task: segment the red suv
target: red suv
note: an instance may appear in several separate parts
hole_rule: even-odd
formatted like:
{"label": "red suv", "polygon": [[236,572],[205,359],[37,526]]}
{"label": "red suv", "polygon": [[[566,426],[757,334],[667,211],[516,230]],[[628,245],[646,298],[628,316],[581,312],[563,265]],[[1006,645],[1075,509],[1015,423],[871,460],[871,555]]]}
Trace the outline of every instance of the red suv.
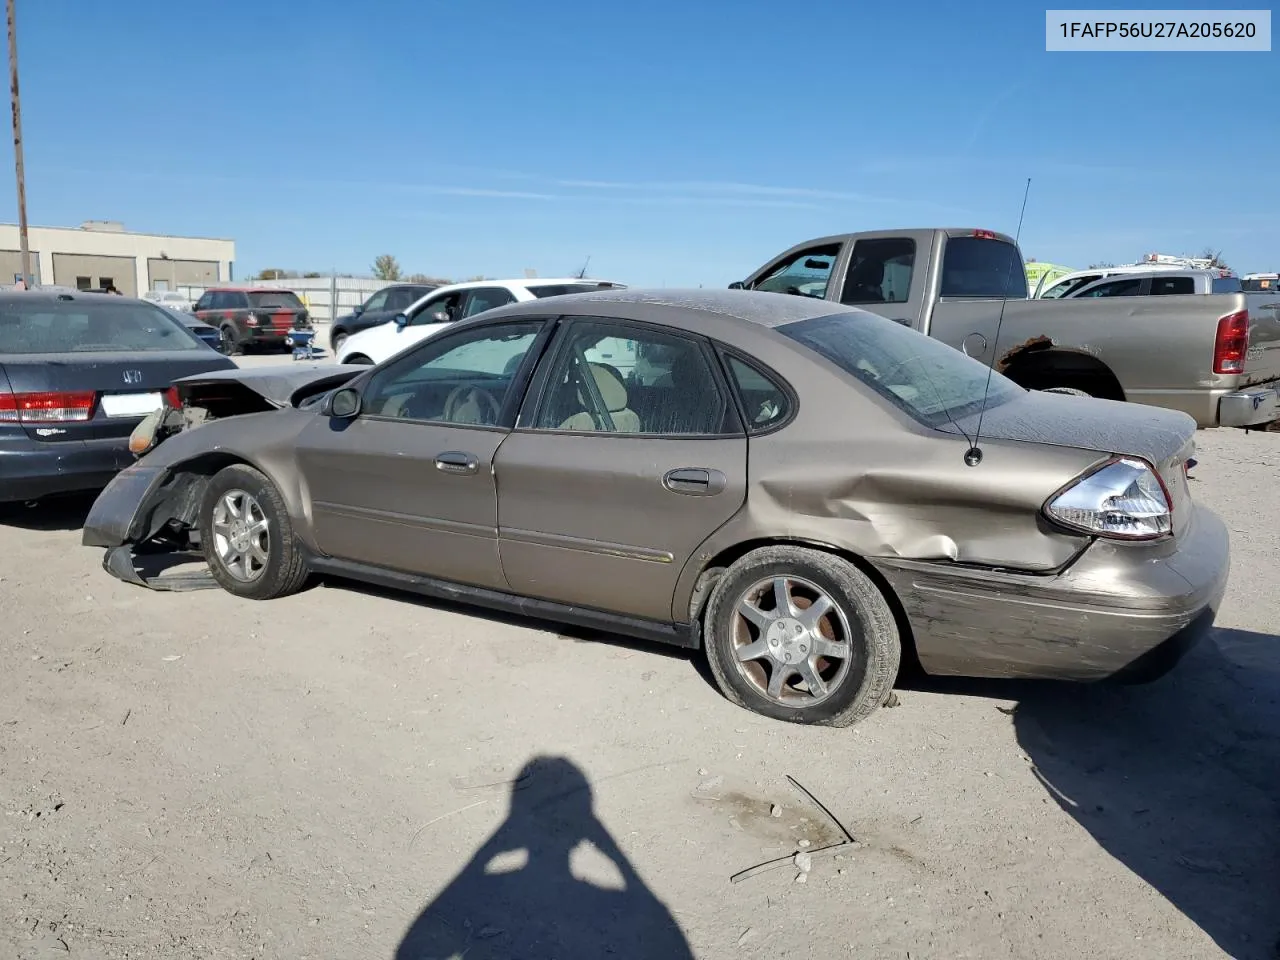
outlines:
{"label": "red suv", "polygon": [[295,293],[288,290],[265,288],[237,288],[223,287],[206,290],[194,307],[193,312],[200,320],[220,330],[221,351],[228,355],[241,354],[247,347],[260,345],[286,347],[286,338],[292,329],[310,330],[312,326],[307,309]]}

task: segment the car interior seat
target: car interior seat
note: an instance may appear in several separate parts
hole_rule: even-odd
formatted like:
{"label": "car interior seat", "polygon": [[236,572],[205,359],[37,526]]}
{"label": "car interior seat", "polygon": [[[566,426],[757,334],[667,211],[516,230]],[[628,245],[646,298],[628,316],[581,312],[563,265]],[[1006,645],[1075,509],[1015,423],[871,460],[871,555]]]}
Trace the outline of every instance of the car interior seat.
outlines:
{"label": "car interior seat", "polygon": [[[587,366],[594,380],[616,432],[640,432],[641,427],[638,415],[628,407],[628,393],[622,380],[615,371],[602,364],[590,362]],[[559,430],[582,431],[595,431],[606,429],[606,425],[599,424],[589,411],[596,406],[582,385],[578,387],[578,401],[582,409],[562,421],[559,425]]]}

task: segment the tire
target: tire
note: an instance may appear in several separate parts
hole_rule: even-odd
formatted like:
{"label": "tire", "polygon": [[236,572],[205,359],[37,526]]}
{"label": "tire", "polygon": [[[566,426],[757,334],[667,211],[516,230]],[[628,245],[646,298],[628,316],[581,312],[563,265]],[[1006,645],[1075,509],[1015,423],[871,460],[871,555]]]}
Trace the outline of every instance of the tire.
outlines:
{"label": "tire", "polygon": [[244,351],[243,347],[238,338],[234,327],[230,325],[224,325],[219,328],[220,332],[220,340],[222,347],[221,352],[227,356],[235,356],[242,355]]}
{"label": "tire", "polygon": [[[901,660],[901,644],[893,612],[877,586],[850,562],[823,552],[790,545],[757,549],[732,564],[720,578],[709,601],[704,620],[704,644],[711,669],[722,692],[731,701],[753,712],[788,722],[844,727],[865,719],[890,698]],[[775,595],[773,581],[784,579],[800,616],[772,619]],[[825,696],[797,687],[799,668],[784,662],[784,656],[793,656],[827,685]],[[803,610],[822,593],[834,604],[828,613],[819,618],[817,632],[803,624]],[[765,625],[774,624],[771,634],[738,613],[743,601],[760,600],[755,606]],[[814,643],[834,640],[834,652],[844,647],[846,656],[825,658],[813,655]],[[741,662],[737,652],[751,645],[766,655]],[[770,694],[770,682],[782,674],[783,684],[777,695]]]}
{"label": "tire", "polygon": [[[258,600],[274,599],[297,592],[304,586],[309,572],[295,536],[285,503],[277,488],[264,474],[246,465],[233,465],[223,469],[212,478],[202,501],[199,517],[201,548],[213,576],[223,589],[239,597]],[[261,549],[261,536],[247,535],[238,543],[225,532],[215,533],[214,525],[224,519],[225,503],[227,497],[239,499],[241,515],[265,523],[265,549]],[[249,560],[238,570],[223,557],[227,548]],[[260,548],[256,551],[236,549],[255,540]]]}
{"label": "tire", "polygon": [[349,365],[353,364],[362,365],[373,365],[373,361],[368,357],[362,354],[354,354],[347,357],[342,363]]}
{"label": "tire", "polygon": [[1083,397],[1092,397],[1093,395],[1081,389],[1069,387],[1051,387],[1049,388],[1042,388],[1040,392],[1045,392]]}
{"label": "tire", "polygon": [[349,337],[348,332],[339,330],[331,338],[331,348],[335,354],[345,343]]}

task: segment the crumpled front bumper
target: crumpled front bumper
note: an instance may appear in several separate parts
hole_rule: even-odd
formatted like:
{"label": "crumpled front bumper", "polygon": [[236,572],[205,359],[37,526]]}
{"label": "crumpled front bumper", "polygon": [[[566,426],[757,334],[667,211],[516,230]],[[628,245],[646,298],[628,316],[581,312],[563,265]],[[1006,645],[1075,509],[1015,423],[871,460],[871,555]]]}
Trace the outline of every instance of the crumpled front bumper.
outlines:
{"label": "crumpled front bumper", "polygon": [[152,492],[163,480],[166,471],[162,468],[135,463],[117,474],[100,493],[91,508],[83,528],[82,545],[111,548],[143,539],[143,523],[150,518],[139,510],[150,498]]}

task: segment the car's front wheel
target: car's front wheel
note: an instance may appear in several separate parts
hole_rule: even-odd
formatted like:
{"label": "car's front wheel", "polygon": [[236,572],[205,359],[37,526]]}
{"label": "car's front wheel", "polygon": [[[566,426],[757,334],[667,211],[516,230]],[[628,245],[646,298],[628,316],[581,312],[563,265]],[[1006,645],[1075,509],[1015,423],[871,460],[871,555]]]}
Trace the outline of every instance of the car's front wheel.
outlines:
{"label": "car's front wheel", "polygon": [[352,354],[342,361],[343,364],[352,365],[373,365],[372,359],[362,354]]}
{"label": "car's front wheel", "polygon": [[797,723],[847,726],[867,717],[890,697],[902,654],[897,625],[887,601],[874,582],[848,561],[824,552],[792,546],[775,546],[754,550],[731,565],[721,577],[709,601],[704,622],[705,645],[710,667],[723,693],[734,703],[769,717]]}
{"label": "car's front wheel", "polygon": [[331,347],[335,353],[342,348],[342,347],[350,336],[344,331],[338,331],[333,336],[331,342]]}
{"label": "car's front wheel", "polygon": [[199,519],[202,550],[213,576],[224,589],[237,596],[262,600],[284,596],[301,590],[308,576],[305,559],[298,545],[283,497],[268,477],[248,465],[233,465],[223,469],[212,478],[204,496]]}

